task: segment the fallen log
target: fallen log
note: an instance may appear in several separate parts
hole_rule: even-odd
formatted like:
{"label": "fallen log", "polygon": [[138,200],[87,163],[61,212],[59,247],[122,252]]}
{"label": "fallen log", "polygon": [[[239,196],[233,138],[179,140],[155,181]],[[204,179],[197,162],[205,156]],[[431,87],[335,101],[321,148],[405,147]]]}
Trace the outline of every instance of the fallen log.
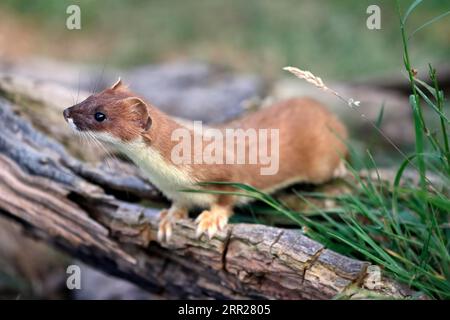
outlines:
{"label": "fallen log", "polygon": [[182,221],[174,227],[172,242],[161,245],[155,242],[158,222],[158,209],[144,206],[142,200],[151,200],[163,206],[167,200],[128,163],[120,163],[121,169],[96,166],[79,160],[68,154],[62,145],[32,127],[28,121],[13,112],[14,106],[5,99],[0,99],[0,214],[22,225],[25,233],[44,241],[99,269],[132,282],[161,297],[170,298],[208,298],[231,299],[237,298],[280,299],[328,299],[340,295],[358,297],[370,295],[380,295],[397,298],[406,298],[414,294],[409,289],[381,275],[378,268],[366,262],[356,260],[337,254],[305,236],[298,230],[287,230],[260,225],[244,224],[230,225],[210,241],[195,238],[195,225],[190,221]]}

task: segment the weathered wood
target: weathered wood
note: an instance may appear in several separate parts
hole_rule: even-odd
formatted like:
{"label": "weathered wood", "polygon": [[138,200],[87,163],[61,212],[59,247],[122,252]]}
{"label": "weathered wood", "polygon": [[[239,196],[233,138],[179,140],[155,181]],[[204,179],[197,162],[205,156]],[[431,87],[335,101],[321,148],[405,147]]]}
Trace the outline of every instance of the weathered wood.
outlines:
{"label": "weathered wood", "polygon": [[0,213],[22,225],[27,233],[45,241],[97,268],[135,283],[149,291],[168,298],[256,298],[279,299],[328,299],[340,294],[358,295],[363,291],[400,298],[411,296],[412,292],[389,279],[376,277],[377,269],[368,263],[348,258],[327,249],[320,244],[307,238],[299,230],[285,230],[261,225],[241,224],[230,225],[211,240],[195,238],[195,225],[190,221],[182,221],[175,226],[172,241],[168,244],[160,245],[155,242],[158,222],[158,209],[144,207],[139,200],[152,200],[164,205],[164,198],[146,181],[134,172],[133,166],[122,163],[122,169],[96,167],[78,160],[67,153],[62,145],[35,130],[27,121],[12,112],[12,106],[8,101],[0,99]]}

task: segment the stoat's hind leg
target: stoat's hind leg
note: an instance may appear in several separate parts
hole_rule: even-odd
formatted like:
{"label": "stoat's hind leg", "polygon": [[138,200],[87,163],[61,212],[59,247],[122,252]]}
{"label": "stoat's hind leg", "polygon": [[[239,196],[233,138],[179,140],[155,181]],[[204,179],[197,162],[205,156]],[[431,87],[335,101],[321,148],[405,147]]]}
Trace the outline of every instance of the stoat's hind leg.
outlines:
{"label": "stoat's hind leg", "polygon": [[172,226],[175,222],[179,220],[188,218],[188,211],[186,208],[180,207],[174,204],[168,209],[166,209],[160,212],[160,218],[159,227],[158,231],[157,236],[159,242],[169,241],[172,235]]}
{"label": "stoat's hind leg", "polygon": [[342,160],[341,160],[338,166],[334,171],[333,174],[333,178],[342,178],[346,176],[348,172],[344,161]]}
{"label": "stoat's hind leg", "polygon": [[206,233],[210,240],[218,231],[223,229],[227,225],[229,217],[233,214],[232,206],[228,204],[227,205],[221,204],[213,204],[210,209],[202,212],[195,220],[197,224],[196,236],[200,238],[202,234]]}

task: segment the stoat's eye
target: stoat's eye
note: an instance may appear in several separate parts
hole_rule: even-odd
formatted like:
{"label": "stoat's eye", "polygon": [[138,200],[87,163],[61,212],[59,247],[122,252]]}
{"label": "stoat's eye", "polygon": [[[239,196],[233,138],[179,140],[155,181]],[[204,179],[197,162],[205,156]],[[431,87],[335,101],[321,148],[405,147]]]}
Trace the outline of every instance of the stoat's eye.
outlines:
{"label": "stoat's eye", "polygon": [[100,112],[96,112],[94,116],[96,121],[99,122],[101,122],[105,120],[106,119],[106,115]]}

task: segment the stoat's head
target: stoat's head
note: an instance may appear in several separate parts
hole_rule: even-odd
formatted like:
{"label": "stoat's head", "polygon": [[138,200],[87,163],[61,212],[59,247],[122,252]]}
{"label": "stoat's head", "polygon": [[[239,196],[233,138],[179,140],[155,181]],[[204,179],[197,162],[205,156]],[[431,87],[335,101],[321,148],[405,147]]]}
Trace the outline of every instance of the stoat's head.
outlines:
{"label": "stoat's head", "polygon": [[64,110],[63,114],[65,119],[74,130],[91,135],[103,141],[112,143],[129,142],[139,138],[143,133],[148,133],[152,126],[152,121],[151,108],[141,99],[132,94],[122,83],[120,79],[111,87],[106,89],[99,93],[90,96],[82,102],[75,105]]}

